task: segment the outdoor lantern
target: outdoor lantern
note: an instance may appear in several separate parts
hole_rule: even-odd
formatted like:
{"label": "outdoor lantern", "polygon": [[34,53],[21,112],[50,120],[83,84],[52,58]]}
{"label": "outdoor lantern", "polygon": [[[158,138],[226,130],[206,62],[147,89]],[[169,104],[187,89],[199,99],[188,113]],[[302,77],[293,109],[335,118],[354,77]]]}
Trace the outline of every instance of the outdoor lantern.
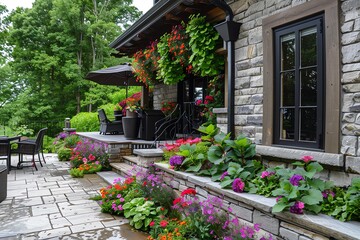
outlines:
{"label": "outdoor lantern", "polygon": [[239,31],[240,29],[241,23],[236,22],[232,21],[225,21],[214,26],[217,32],[218,32],[225,42],[232,41],[236,41],[238,38]]}

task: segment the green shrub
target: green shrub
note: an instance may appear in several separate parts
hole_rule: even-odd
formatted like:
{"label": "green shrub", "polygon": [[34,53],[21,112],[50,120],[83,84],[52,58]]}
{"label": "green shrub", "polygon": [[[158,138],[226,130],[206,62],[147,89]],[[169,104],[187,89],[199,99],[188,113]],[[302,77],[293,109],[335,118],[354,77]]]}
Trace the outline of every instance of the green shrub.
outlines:
{"label": "green shrub", "polygon": [[81,112],[74,116],[71,120],[71,126],[75,128],[79,132],[88,132],[99,131],[99,123],[97,111],[96,113],[90,112]]}
{"label": "green shrub", "polygon": [[58,152],[58,159],[61,161],[69,161],[70,159],[72,150],[69,148],[63,147],[59,149]]}
{"label": "green shrub", "polygon": [[75,178],[82,178],[84,175],[84,171],[77,168],[74,168],[70,170],[70,175]]}
{"label": "green shrub", "polygon": [[[109,95],[110,100],[111,98],[112,104],[116,104],[121,101],[125,99],[126,99],[126,89],[124,88],[116,92]],[[131,86],[133,87],[128,87],[128,96],[132,96],[131,95],[140,91],[141,91],[141,87],[135,86]]]}
{"label": "green shrub", "polygon": [[44,152],[49,153],[55,153],[56,151],[56,146],[54,144],[55,138],[50,137],[46,135],[45,134],[43,142],[43,146]]}
{"label": "green shrub", "polygon": [[80,141],[80,137],[78,135],[72,134],[74,135],[70,135],[64,139],[64,146],[67,148],[72,148],[76,147],[77,143]]}

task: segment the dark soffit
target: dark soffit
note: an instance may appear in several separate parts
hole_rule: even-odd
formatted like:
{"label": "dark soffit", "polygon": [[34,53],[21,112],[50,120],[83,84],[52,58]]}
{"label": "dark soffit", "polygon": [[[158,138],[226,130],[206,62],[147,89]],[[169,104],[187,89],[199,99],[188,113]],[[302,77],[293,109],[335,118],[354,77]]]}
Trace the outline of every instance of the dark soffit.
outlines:
{"label": "dark soffit", "polygon": [[122,34],[110,44],[110,47],[115,48],[119,53],[119,55],[126,55],[130,56],[137,51],[146,47],[153,41],[158,40],[165,32],[170,32],[173,26],[182,22],[182,21],[187,22],[190,15],[199,13],[206,16],[209,22],[216,23],[221,22],[225,19],[225,15],[224,11],[217,7],[209,4],[207,0],[161,0],[157,3],[137,21]]}

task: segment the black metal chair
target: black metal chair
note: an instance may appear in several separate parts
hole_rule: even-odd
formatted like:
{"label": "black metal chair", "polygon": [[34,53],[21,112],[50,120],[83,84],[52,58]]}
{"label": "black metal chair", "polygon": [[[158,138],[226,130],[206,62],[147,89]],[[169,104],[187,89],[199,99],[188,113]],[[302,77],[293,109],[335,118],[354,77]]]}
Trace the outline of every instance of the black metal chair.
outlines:
{"label": "black metal chair", "polygon": [[9,142],[0,142],[0,160],[6,160],[6,162],[8,173],[9,171],[11,166],[10,159],[10,155],[11,147]]}
{"label": "black metal chair", "polygon": [[[17,142],[15,143],[19,146],[15,149],[11,150],[11,153],[15,153],[19,154],[19,161],[17,167],[20,168],[23,163],[27,162],[31,162],[37,171],[38,170],[35,161],[35,154],[37,154],[39,159],[38,162],[40,163],[41,167],[43,166],[41,162],[40,151],[42,154],[43,145],[43,141],[47,128],[44,128],[39,131],[35,140],[25,140]],[[24,161],[23,159],[23,155],[32,155],[32,160],[30,161]],[[45,159],[44,161],[46,164]],[[44,155],[43,158],[44,159]]]}
{"label": "black metal chair", "polygon": [[98,115],[100,123],[100,134],[104,134],[105,136],[107,133],[114,134],[123,134],[123,132],[122,121],[110,121],[107,117],[105,112],[103,109],[99,109],[98,111]]}

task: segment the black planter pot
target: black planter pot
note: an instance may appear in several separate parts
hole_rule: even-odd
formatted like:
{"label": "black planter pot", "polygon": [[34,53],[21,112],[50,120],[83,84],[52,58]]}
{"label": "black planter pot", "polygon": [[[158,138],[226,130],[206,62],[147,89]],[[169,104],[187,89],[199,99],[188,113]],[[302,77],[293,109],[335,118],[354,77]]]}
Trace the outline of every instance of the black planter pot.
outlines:
{"label": "black planter pot", "polygon": [[140,125],[140,119],[137,117],[129,117],[127,116],[122,118],[123,129],[124,131],[124,135],[126,139],[137,139],[138,137]]}

